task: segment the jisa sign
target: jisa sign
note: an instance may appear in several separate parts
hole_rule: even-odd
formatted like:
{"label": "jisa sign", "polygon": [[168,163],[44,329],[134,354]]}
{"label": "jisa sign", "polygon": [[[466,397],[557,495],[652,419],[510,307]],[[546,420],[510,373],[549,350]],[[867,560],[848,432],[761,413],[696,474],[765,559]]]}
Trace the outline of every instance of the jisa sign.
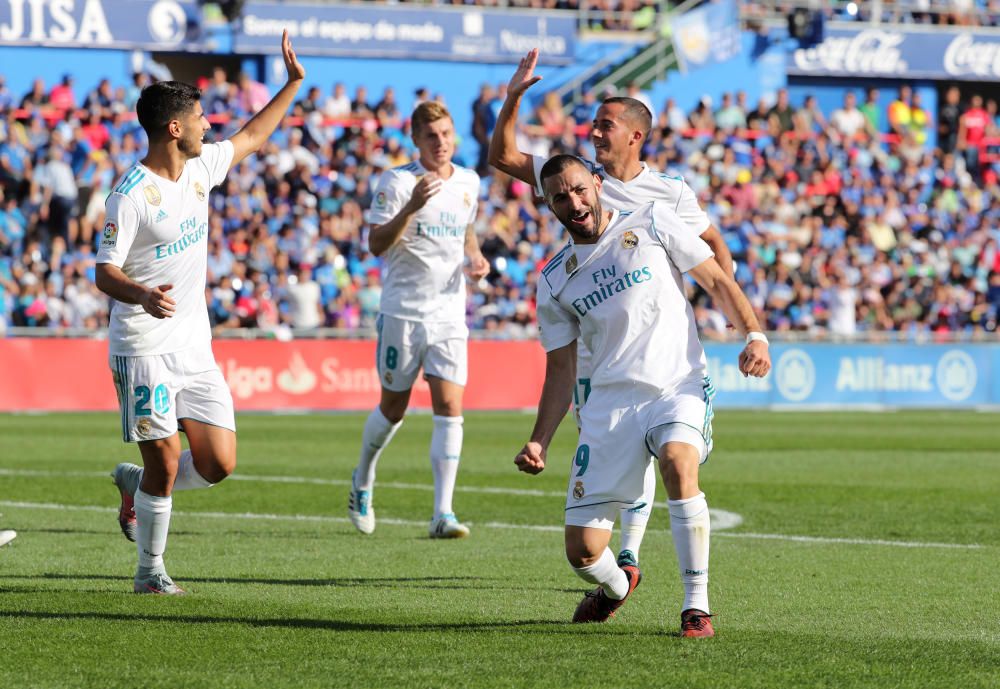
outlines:
{"label": "jisa sign", "polygon": [[7,45],[34,45],[60,47],[140,48],[154,50],[205,50],[197,36],[200,11],[193,1],[181,0],[0,0],[0,43]]}

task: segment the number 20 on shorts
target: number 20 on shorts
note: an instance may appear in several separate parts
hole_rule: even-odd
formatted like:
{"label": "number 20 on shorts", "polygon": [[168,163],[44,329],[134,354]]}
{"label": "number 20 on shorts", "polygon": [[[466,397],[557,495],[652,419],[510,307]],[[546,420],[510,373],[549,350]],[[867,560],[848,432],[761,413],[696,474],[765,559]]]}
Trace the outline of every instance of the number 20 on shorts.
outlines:
{"label": "number 20 on shorts", "polygon": [[155,412],[160,415],[167,413],[170,408],[169,393],[166,384],[159,384],[151,391],[149,387],[144,385],[134,387],[135,402],[134,413],[136,417],[149,416],[152,414],[150,403],[152,401]]}

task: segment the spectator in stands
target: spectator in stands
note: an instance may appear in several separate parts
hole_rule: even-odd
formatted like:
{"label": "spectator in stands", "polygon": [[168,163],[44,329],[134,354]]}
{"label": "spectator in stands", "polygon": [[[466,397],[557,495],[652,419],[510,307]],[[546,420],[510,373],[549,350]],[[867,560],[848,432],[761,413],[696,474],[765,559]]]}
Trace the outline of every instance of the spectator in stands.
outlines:
{"label": "spectator in stands", "polygon": [[912,88],[905,84],[899,87],[897,99],[890,104],[888,108],[888,120],[891,131],[901,138],[910,128],[912,117]]}
{"label": "spectator in stands", "polygon": [[793,119],[794,115],[794,111],[790,104],[788,90],[783,88],[778,90],[775,104],[768,113],[768,118],[776,118],[779,124],[781,133],[792,131],[794,124]]}
{"label": "spectator in stands", "polygon": [[667,128],[675,132],[682,132],[690,128],[690,124],[686,115],[673,98],[668,98],[660,117],[660,126]]}
{"label": "spectator in stands", "polygon": [[351,115],[352,107],[351,99],[347,96],[345,87],[343,83],[338,82],[334,84],[330,97],[327,98],[323,109],[326,117],[334,119],[346,119]]}
{"label": "spectator in stands", "polygon": [[25,109],[29,109],[42,107],[48,104],[49,97],[45,90],[44,80],[38,78],[33,81],[31,89],[22,98],[20,104],[20,108]]}
{"label": "spectator in stands", "polygon": [[972,96],[969,109],[960,116],[956,147],[963,155],[967,171],[974,176],[978,176],[979,172],[982,143],[990,123],[989,115],[983,107],[983,97],[977,94]]}
{"label": "spectator in stands", "polygon": [[309,265],[302,264],[298,270],[294,279],[289,279],[283,290],[282,298],[287,308],[287,320],[293,329],[300,330],[314,329],[323,326],[325,319],[321,297],[321,286],[313,279]]}
{"label": "spectator in stands", "polygon": [[915,143],[922,149],[927,143],[929,132],[933,124],[932,119],[928,111],[923,107],[920,92],[914,92],[911,97],[909,132],[912,136]]}
{"label": "spectator in stands", "polygon": [[47,162],[38,168],[33,179],[40,189],[42,200],[39,217],[46,223],[51,237],[59,236],[69,240],[70,244],[75,244],[77,223],[73,216],[79,192],[72,169],[64,159],[64,150],[54,145],[49,148]]}
{"label": "spectator in stands", "polygon": [[62,77],[61,82],[53,88],[49,95],[49,104],[54,108],[60,110],[72,110],[76,108],[76,97],[73,90],[73,78],[71,74],[67,74]]}
{"label": "spectator in stands", "polygon": [[476,170],[480,176],[486,176],[490,173],[487,160],[490,139],[495,122],[495,116],[493,105],[495,94],[491,85],[484,82],[480,87],[479,95],[472,105],[472,135],[479,147]]}
{"label": "spectator in stands", "polygon": [[367,88],[360,84],[355,90],[355,94],[351,104],[351,113],[353,117],[364,119],[369,119],[374,116],[374,112],[368,102]]}
{"label": "spectator in stands", "polygon": [[804,134],[810,136],[826,129],[827,125],[827,120],[818,105],[816,97],[810,94],[805,97],[803,105],[795,114],[795,128]]}
{"label": "spectator in stands", "polygon": [[396,101],[394,89],[388,85],[384,90],[382,98],[376,106],[376,117],[381,127],[397,130],[402,130],[403,119]]}
{"label": "spectator in stands", "polygon": [[246,72],[240,72],[237,82],[238,88],[238,111],[243,114],[247,114],[256,113],[265,106],[270,99],[270,94],[266,86],[262,83],[255,80]]}
{"label": "spectator in stands", "polygon": [[956,150],[958,133],[960,126],[961,108],[960,104],[961,96],[960,91],[957,86],[951,86],[946,91],[943,105],[939,108],[938,135],[938,144],[944,153],[950,153]]}
{"label": "spectator in stands", "polygon": [[849,90],[844,96],[843,107],[834,111],[831,116],[830,123],[835,131],[843,141],[850,141],[856,139],[865,132],[867,121],[865,117],[856,106],[856,95]]}
{"label": "spectator in stands", "polygon": [[867,87],[864,103],[858,108],[866,118],[867,122],[866,128],[874,137],[882,132],[881,112],[881,108],[879,104],[879,90],[875,87]]}
{"label": "spectator in stands", "polygon": [[725,130],[734,130],[746,128],[746,122],[745,113],[733,101],[732,93],[727,92],[722,94],[720,107],[715,114],[715,122],[718,127]]}

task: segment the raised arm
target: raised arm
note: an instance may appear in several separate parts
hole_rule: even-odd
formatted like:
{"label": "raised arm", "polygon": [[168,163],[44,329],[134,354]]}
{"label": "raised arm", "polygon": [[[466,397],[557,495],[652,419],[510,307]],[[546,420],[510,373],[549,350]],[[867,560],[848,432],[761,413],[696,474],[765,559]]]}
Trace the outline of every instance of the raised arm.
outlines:
{"label": "raised arm", "polygon": [[230,168],[234,167],[249,155],[261,148],[274,131],[292,104],[295,96],[302,84],[305,76],[305,69],[298,61],[285,29],[282,35],[282,53],[288,76],[287,82],[275,96],[235,134],[229,139],[234,148],[234,155]]}
{"label": "raised arm", "polygon": [[515,458],[514,462],[520,471],[532,474],[538,474],[544,469],[547,449],[572,400],[576,371],[577,340],[547,353],[545,378],[537,412],[536,422],[529,440]]}
{"label": "raised arm", "polygon": [[488,159],[489,164],[501,171],[534,186],[535,180],[532,157],[517,149],[516,138],[517,115],[523,93],[543,77],[532,75],[539,55],[536,47],[529,52],[520,62],[508,85],[507,96],[500,110],[489,148]]}
{"label": "raised arm", "polygon": [[746,376],[762,377],[766,375],[771,367],[768,344],[751,305],[738,285],[724,273],[715,259],[709,259],[688,271],[691,276],[711,297],[740,333],[747,338],[747,344],[739,359],[739,370]]}

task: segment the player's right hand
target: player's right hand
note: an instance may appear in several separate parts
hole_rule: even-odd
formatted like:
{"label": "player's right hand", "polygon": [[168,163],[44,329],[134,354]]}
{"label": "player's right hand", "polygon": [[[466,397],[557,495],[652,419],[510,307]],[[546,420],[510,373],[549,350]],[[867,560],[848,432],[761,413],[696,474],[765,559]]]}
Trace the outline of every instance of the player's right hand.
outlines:
{"label": "player's right hand", "polygon": [[141,305],[145,311],[154,317],[160,319],[172,317],[176,309],[176,302],[166,294],[174,286],[170,284],[165,284],[154,288],[147,290],[141,303]]}
{"label": "player's right hand", "polygon": [[443,182],[436,173],[426,173],[418,182],[414,188],[409,203],[411,211],[415,212],[424,207],[430,198],[440,192]]}
{"label": "player's right hand", "polygon": [[515,458],[514,461],[520,471],[531,474],[539,474],[545,469],[545,458],[546,452],[540,443],[529,441],[522,449]]}
{"label": "player's right hand", "polygon": [[539,51],[537,48],[532,48],[520,61],[517,69],[508,84],[508,96],[520,96],[530,87],[542,79],[542,76],[533,76],[533,71],[537,62]]}

